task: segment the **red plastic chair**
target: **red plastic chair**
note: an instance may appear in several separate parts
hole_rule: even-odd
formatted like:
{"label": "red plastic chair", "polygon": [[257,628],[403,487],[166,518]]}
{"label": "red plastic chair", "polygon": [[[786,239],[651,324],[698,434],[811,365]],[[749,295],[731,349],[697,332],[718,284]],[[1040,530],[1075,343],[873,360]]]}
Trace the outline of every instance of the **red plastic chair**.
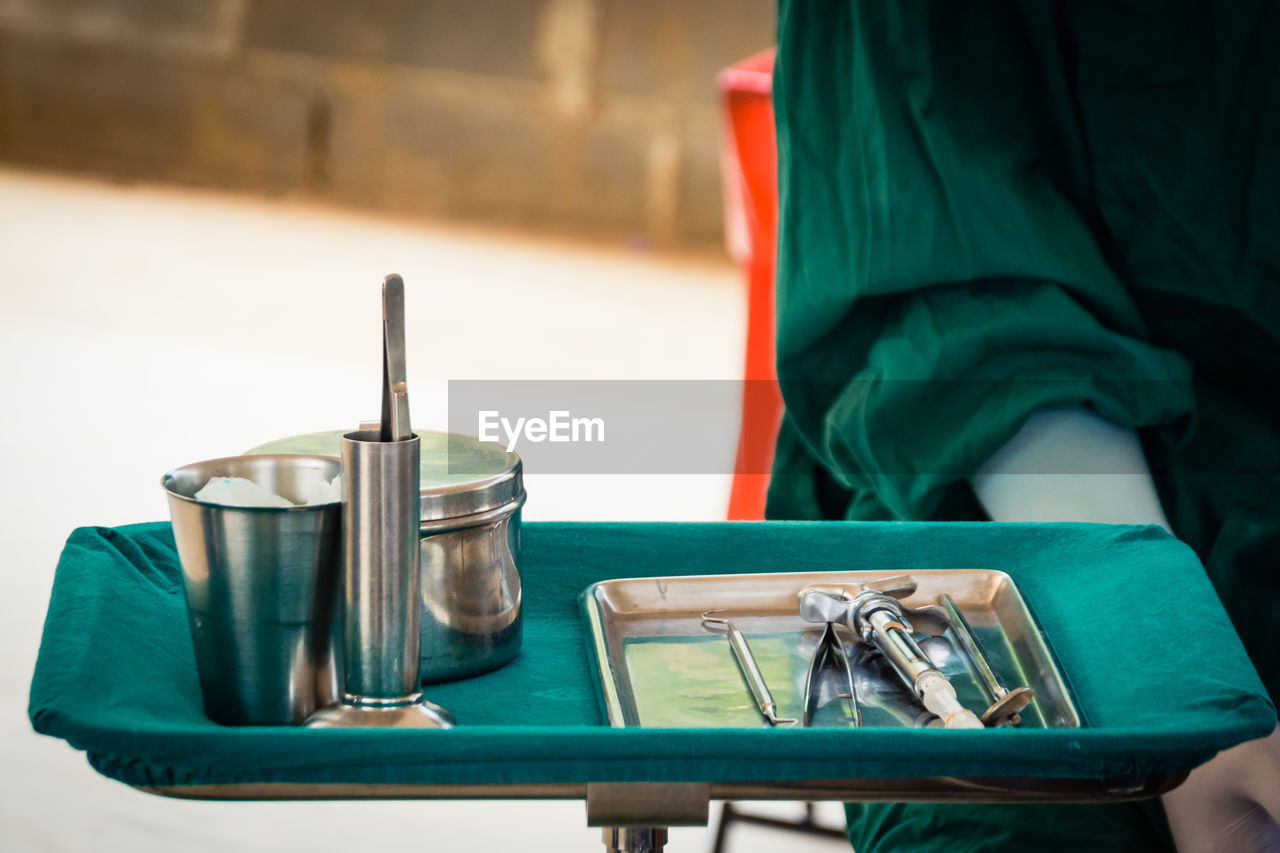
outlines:
{"label": "red plastic chair", "polygon": [[783,407],[775,370],[774,315],[774,278],[777,208],[776,151],[774,120],[771,97],[774,52],[773,48],[745,59],[721,71],[717,78],[723,117],[721,160],[723,179],[727,246],[732,257],[740,264],[746,276],[748,304],[742,418],[728,513],[729,520],[754,520],[763,519],[770,466]]}

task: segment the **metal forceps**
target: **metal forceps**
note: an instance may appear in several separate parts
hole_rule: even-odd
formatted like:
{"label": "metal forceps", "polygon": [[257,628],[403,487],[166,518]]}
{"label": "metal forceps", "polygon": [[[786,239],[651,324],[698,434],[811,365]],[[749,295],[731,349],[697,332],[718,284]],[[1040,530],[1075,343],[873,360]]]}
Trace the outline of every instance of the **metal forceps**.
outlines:
{"label": "metal forceps", "polygon": [[709,623],[723,627],[724,631],[727,635],[735,658],[760,713],[772,727],[781,724],[794,725],[798,720],[778,717],[776,704],[761,672],[744,634],[728,619],[713,616],[710,614],[726,612],[722,609],[705,611],[701,617],[704,627]]}
{"label": "metal forceps", "polygon": [[841,719],[858,727],[862,726],[861,710],[857,697],[851,665],[846,651],[833,622],[827,622],[813,654],[806,677],[802,718],[804,727],[811,726],[822,704],[822,688],[825,672],[834,672],[839,688],[847,687],[847,692],[838,692],[834,698],[848,701],[852,712]]}

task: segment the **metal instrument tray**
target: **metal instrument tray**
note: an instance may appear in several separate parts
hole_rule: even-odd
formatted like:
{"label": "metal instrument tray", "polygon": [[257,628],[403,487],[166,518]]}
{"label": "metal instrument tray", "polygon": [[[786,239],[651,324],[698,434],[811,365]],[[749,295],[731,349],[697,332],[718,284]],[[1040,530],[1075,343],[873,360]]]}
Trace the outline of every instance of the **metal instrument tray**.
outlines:
{"label": "metal instrument tray", "polygon": [[[597,667],[605,716],[612,726],[711,728],[766,726],[750,696],[723,634],[702,627],[701,613],[722,608],[747,637],[782,716],[800,717],[807,667],[824,626],[803,621],[797,611],[797,591],[809,584],[857,586],[893,573],[881,571],[852,571],[637,578],[602,581],[587,588],[582,599]],[[1055,660],[1012,579],[1003,572],[980,569],[910,570],[919,585],[902,603],[912,608],[935,604],[940,593],[948,593],[964,615],[997,676],[1009,687],[1031,686],[1036,697],[1022,714],[1022,728],[1076,728],[1082,720]],[[853,671],[864,727],[912,728],[931,718],[883,657],[846,631],[841,633]],[[961,703],[979,712],[990,702],[950,628],[943,635],[923,639],[922,647],[956,688]]]}

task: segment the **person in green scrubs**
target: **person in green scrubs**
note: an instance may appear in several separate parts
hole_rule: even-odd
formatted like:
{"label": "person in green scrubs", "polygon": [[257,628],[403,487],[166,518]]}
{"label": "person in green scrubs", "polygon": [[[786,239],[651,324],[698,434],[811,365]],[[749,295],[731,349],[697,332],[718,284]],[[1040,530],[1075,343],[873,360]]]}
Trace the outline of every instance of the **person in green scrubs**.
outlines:
{"label": "person in green scrubs", "polygon": [[[1199,554],[1273,700],[1280,694],[1280,327],[1280,4],[1268,2],[978,2],[974,0],[781,0],[775,82],[780,207],[777,270],[778,377],[786,405],[768,501],[768,518],[977,520],[989,517],[974,478],[1042,413],[1072,411],[1136,436],[1167,526]],[[850,805],[850,836],[856,850],[1142,850],[1171,848],[1172,840],[1159,804],[1094,806]]]}

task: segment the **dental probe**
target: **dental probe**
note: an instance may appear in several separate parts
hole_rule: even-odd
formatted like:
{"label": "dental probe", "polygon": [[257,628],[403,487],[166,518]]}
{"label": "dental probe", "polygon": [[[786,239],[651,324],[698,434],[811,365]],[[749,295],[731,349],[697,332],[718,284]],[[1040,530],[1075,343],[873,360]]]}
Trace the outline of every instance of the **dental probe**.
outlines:
{"label": "dental probe", "polygon": [[761,672],[744,634],[728,619],[713,616],[710,614],[726,612],[723,610],[708,610],[701,615],[702,622],[722,626],[729,639],[732,650],[760,713],[771,726],[782,724],[793,725],[798,721],[794,719],[778,717],[776,704]]}

